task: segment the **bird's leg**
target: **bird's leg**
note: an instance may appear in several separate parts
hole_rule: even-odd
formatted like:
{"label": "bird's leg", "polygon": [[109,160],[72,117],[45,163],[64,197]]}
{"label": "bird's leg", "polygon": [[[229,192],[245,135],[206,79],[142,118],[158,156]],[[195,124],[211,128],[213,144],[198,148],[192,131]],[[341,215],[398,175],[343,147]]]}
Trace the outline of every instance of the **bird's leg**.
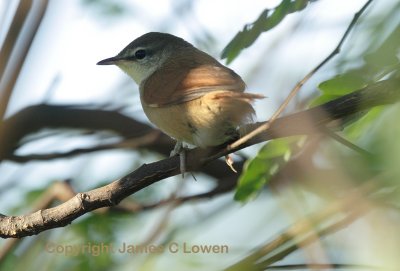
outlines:
{"label": "bird's leg", "polygon": [[184,175],[186,171],[186,149],[184,148],[183,147],[180,153],[180,171],[182,175],[182,178],[186,177]]}
{"label": "bird's leg", "polygon": [[173,150],[171,151],[170,156],[171,157],[176,155],[179,154],[180,160],[180,171],[182,175],[182,178],[184,178],[184,175],[186,171],[186,154],[184,146],[182,141],[177,141],[177,142]]}

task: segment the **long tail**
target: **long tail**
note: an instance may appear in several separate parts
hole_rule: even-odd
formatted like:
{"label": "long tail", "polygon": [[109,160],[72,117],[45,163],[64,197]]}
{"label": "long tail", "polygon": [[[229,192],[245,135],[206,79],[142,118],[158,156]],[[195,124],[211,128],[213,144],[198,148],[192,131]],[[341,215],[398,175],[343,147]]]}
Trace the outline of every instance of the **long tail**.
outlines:
{"label": "long tail", "polygon": [[223,91],[217,91],[219,92],[214,92],[207,95],[210,100],[219,101],[215,104],[219,104],[220,112],[224,118],[230,121],[234,126],[238,126],[248,122],[252,122],[254,117],[255,113],[254,109],[252,105],[256,99],[262,99],[266,97],[260,94],[246,93],[241,92]]}

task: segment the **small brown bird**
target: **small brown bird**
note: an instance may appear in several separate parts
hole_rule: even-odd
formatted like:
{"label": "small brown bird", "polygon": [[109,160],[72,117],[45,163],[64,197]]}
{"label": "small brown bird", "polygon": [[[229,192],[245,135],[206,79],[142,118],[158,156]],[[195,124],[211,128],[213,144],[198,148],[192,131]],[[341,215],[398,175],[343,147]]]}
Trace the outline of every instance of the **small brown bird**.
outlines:
{"label": "small brown bird", "polygon": [[101,65],[116,65],[129,75],[139,85],[140,97],[143,109],[149,120],[165,133],[178,141],[171,156],[181,152],[181,171],[185,172],[185,158],[182,152],[182,141],[202,148],[220,145],[240,134],[238,127],[251,121],[255,112],[252,106],[253,100],[264,98],[263,95],[248,93],[244,93],[245,84],[239,75],[232,70],[219,63],[216,59],[195,47],[181,38],[166,33],[150,32],[134,40],[114,57],[104,59],[96,64]]}

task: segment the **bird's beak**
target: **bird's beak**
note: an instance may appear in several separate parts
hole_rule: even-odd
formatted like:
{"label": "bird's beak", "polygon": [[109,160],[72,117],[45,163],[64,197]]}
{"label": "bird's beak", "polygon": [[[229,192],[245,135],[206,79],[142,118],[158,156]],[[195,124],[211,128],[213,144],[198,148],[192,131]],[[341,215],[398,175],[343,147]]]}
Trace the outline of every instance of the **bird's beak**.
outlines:
{"label": "bird's beak", "polygon": [[108,58],[100,61],[96,64],[99,65],[115,65],[118,61],[122,60],[126,60],[126,58],[120,56],[116,56],[114,57]]}

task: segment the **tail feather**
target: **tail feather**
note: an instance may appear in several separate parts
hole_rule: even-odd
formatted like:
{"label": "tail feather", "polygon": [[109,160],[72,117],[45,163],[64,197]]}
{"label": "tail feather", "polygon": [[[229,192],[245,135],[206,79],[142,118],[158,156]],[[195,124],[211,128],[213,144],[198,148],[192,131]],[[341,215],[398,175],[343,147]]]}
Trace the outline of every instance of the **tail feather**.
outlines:
{"label": "tail feather", "polygon": [[255,113],[254,109],[252,105],[256,99],[262,99],[266,97],[259,94],[248,93],[244,93],[227,91],[222,91],[220,92],[210,93],[210,99],[215,101],[218,100],[217,104],[218,104],[221,109],[220,111],[221,115],[225,115],[225,119],[232,123],[233,126],[237,126],[241,125],[245,123],[252,122],[254,117]]}
{"label": "tail feather", "polygon": [[255,100],[264,98],[264,95],[229,91],[214,91],[204,95],[199,99],[191,101],[188,107],[186,106],[188,122],[192,125],[192,142],[196,145],[202,147],[219,145],[231,139],[241,132],[240,126],[244,124],[252,122],[255,112],[252,104]]}

